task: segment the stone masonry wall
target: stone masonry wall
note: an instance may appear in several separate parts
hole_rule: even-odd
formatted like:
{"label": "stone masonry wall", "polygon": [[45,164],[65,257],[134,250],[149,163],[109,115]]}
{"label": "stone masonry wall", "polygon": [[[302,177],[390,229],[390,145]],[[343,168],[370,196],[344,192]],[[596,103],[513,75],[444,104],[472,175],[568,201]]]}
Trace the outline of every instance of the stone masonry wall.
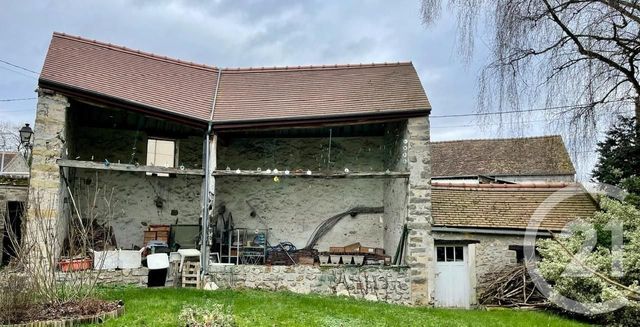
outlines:
{"label": "stone masonry wall", "polygon": [[481,287],[484,282],[488,281],[489,273],[495,272],[506,267],[517,263],[516,252],[508,249],[510,245],[523,245],[523,236],[499,235],[463,233],[451,233],[435,232],[434,238],[445,240],[472,240],[480,242],[472,245],[475,247],[475,266],[471,269],[475,269],[476,281],[478,288],[477,294],[481,294]]}
{"label": "stone masonry wall", "polygon": [[[73,149],[70,153],[69,157],[79,160],[90,161],[102,161],[106,159],[114,163],[138,163],[141,165],[146,165],[147,145],[149,136],[145,130],[129,130],[109,128],[94,128],[82,126],[74,126],[73,138],[70,140],[73,145]],[[177,157],[178,165],[187,168],[202,168],[202,144],[203,140],[201,136],[188,136],[190,137],[173,138],[178,149]],[[135,154],[132,152],[135,146]]]}
{"label": "stone masonry wall", "polygon": [[110,270],[98,270],[82,271],[70,273],[58,272],[56,276],[59,282],[78,283],[90,281],[96,281],[97,284],[103,286],[128,285],[140,287],[146,287],[149,272],[148,268],[142,267],[134,269]]}
{"label": "stone masonry wall", "polygon": [[296,266],[258,266],[240,265],[236,266],[222,265],[211,265],[209,271],[208,281],[213,282],[220,288],[251,288],[267,290],[285,290],[293,292],[306,294],[311,293],[354,297],[368,300],[385,302],[397,304],[411,304],[410,287],[410,273],[408,267],[348,267],[330,268],[300,265]]}
{"label": "stone masonry wall", "polygon": [[[383,202],[385,210],[384,215],[384,229],[383,233],[384,245],[385,250],[388,255],[395,256],[403,230],[407,215],[407,196],[408,180],[404,178],[384,179],[383,196]],[[406,122],[391,124],[386,125],[384,137],[388,155],[385,159],[385,168],[393,171],[407,171],[408,163],[408,141],[406,138]]]}
{"label": "stone masonry wall", "polygon": [[408,145],[408,167],[410,174],[407,190],[408,196],[407,216],[406,220],[409,231],[406,262],[411,268],[411,284],[412,302],[416,305],[425,305],[430,304],[435,275],[434,276],[433,240],[431,233],[432,218],[431,213],[431,157],[429,141],[429,122],[428,117],[408,118],[406,130],[406,137]]}
{"label": "stone masonry wall", "polygon": [[[43,218],[57,218],[59,214],[57,205],[60,198],[62,188],[59,169],[56,160],[65,156],[65,137],[66,111],[69,105],[68,99],[62,95],[40,89],[34,129],[30,186],[30,204],[33,204],[34,200],[39,200],[42,206],[46,205],[52,207],[42,212]],[[34,218],[33,206],[30,205],[28,217]]]}
{"label": "stone masonry wall", "polygon": [[[179,175],[175,177],[148,176],[142,173],[115,171],[99,171],[84,169],[76,169],[72,179],[74,194],[82,215],[86,217],[93,217],[100,223],[107,223],[113,228],[118,247],[122,249],[130,249],[143,246],[143,231],[151,224],[185,224],[199,224],[201,213],[201,196],[202,176]],[[156,198],[162,198],[162,209],[156,206]],[[94,205],[93,198],[97,191],[97,200]]]}
{"label": "stone masonry wall", "polygon": [[[216,178],[216,207],[223,205],[232,213],[235,227],[256,228],[270,228],[269,243],[274,244],[283,241],[290,241],[299,248],[304,246],[315,228],[323,221],[334,215],[356,206],[383,207],[382,191],[383,193],[383,179],[335,179],[281,178],[277,183],[272,177],[256,178],[226,176]],[[383,171],[385,150],[382,137],[336,137],[331,140],[331,159],[329,163],[328,138],[245,138],[227,139],[217,145],[217,169],[232,169],[254,170],[258,168],[283,170],[343,171],[345,167],[353,171]],[[362,214],[355,217],[346,216],[320,240],[317,249],[327,251],[330,246],[341,246],[356,242],[368,247],[383,247],[383,214]],[[252,210],[247,201],[255,208],[259,217],[250,215]]]}
{"label": "stone masonry wall", "polygon": [[[57,159],[66,157],[66,116],[69,103],[66,97],[48,90],[38,89],[38,100],[33,137],[32,160],[30,172],[29,198],[25,228],[22,241],[28,244],[55,244],[63,239],[65,231],[63,227],[62,210],[63,186],[60,176],[60,170],[56,162]],[[45,255],[58,253],[58,249],[49,250],[40,248],[42,250],[33,250],[30,256],[31,260],[37,261],[42,260]],[[52,219],[46,223],[37,223],[36,219]]]}

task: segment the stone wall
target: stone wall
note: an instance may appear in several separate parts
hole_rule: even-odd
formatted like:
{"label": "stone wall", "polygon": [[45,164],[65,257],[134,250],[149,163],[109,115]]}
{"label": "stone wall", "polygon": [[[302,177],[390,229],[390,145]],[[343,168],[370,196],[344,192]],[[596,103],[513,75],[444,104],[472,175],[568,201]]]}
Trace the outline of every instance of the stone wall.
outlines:
{"label": "stone wall", "polygon": [[[62,213],[64,190],[60,173],[60,169],[56,162],[57,159],[66,158],[66,119],[69,103],[67,97],[45,89],[39,89],[34,129],[31,167],[30,171],[29,198],[25,226],[23,230],[23,242],[42,246],[31,250],[30,259],[34,261],[47,262],[45,256],[58,253],[60,248],[53,248],[50,244],[57,244],[64,239],[66,232],[65,226],[66,222]],[[46,219],[44,223],[39,222],[35,219]],[[44,249],[46,243],[48,248]]]}
{"label": "stone wall", "polygon": [[429,139],[429,121],[427,117],[407,119],[406,136],[408,148],[407,163],[410,174],[407,190],[407,215],[406,220],[409,231],[406,259],[406,263],[411,267],[411,274],[412,302],[417,305],[429,305],[435,277],[433,242],[431,231],[432,218],[431,213],[431,157]]}
{"label": "stone wall", "polygon": [[344,267],[330,268],[300,265],[296,266],[288,266],[212,265],[207,280],[222,288],[251,288],[267,290],[285,290],[293,292],[306,294],[311,293],[331,295],[347,296],[369,300],[400,304],[411,304],[410,287],[410,270],[406,267]]}
{"label": "stone wall", "polygon": [[[272,177],[256,178],[226,176],[216,178],[216,207],[223,205],[231,212],[236,227],[257,228],[270,228],[269,242],[273,244],[283,241],[290,241],[300,248],[304,246],[315,228],[323,221],[334,215],[356,206],[383,207],[382,193],[384,180],[378,179],[333,179],[281,178],[277,183]],[[247,170],[266,169],[327,171],[343,171],[346,167],[351,171],[382,171],[385,155],[383,137],[348,137],[332,138],[331,160],[328,164],[328,138],[245,138],[227,139],[217,145],[217,169],[243,169]],[[342,245],[358,242],[365,246],[383,247],[383,214],[362,214],[355,217],[345,216],[319,243],[317,248],[326,251],[329,246]],[[259,217],[250,217],[252,210],[247,201],[255,208]]]}
{"label": "stone wall", "polygon": [[383,171],[386,156],[384,138],[380,136],[358,137],[331,137],[331,144],[329,148],[329,137],[286,137],[224,138],[224,142],[219,142],[217,149],[217,165],[219,170],[228,167],[233,170],[239,168],[245,170],[255,170],[259,167],[264,170],[277,168],[281,171],[288,169],[292,171],[299,169],[305,170],[320,171],[342,171],[346,168],[353,172],[374,171]]}
{"label": "stone wall", "polygon": [[[118,163],[138,163],[141,165],[146,165],[147,144],[149,137],[146,131],[142,130],[137,131],[133,130],[85,127],[84,125],[73,126],[73,135],[70,141],[73,145],[73,149],[70,153],[69,157],[77,160],[92,161],[103,161],[106,159],[111,162]],[[178,166],[185,166],[185,168],[202,168],[203,153],[202,155],[203,139],[201,136],[188,136],[190,137],[173,138],[178,149],[177,154],[177,158]]]}
{"label": "stone wall", "polygon": [[[70,169],[68,173],[74,196],[83,217],[93,217],[101,223],[107,222],[113,227],[118,247],[125,249],[143,246],[143,231],[151,224],[199,224],[202,210],[201,195],[203,180],[202,176],[179,175],[174,177],[148,176],[144,173],[82,169]],[[134,130],[122,128],[102,128],[85,126],[88,122],[79,120],[75,115],[70,114],[69,132],[70,158],[85,161],[102,161],[146,164],[147,144],[149,135],[145,129]],[[190,168],[202,168],[202,149],[203,141],[202,136],[183,136],[174,138],[177,148],[178,164]],[[70,109],[72,113],[81,110],[89,110],[79,105]],[[157,207],[156,199],[161,199],[162,207]],[[168,127],[177,124],[165,122]],[[97,194],[95,205],[92,198]]]}
{"label": "stone wall", "polygon": [[30,187],[30,199],[29,218],[34,218],[33,203],[37,200],[47,210],[41,211],[42,218],[58,218],[59,213],[58,206],[61,196],[62,188],[59,170],[56,160],[65,157],[65,146],[64,141],[66,137],[65,127],[66,123],[66,113],[69,103],[65,96],[40,89],[39,93],[33,137],[33,142]]}
{"label": "stone wall", "polygon": [[[124,249],[130,249],[136,246],[140,248],[143,244],[143,231],[151,224],[199,224],[201,213],[201,198],[202,176],[179,175],[175,177],[148,176],[143,173],[81,169],[76,169],[72,176],[74,194],[82,215],[86,217],[92,217],[101,223],[107,222],[113,227],[118,247]],[[157,197],[161,199],[162,207],[158,208],[156,201]],[[97,191],[97,200],[94,205],[93,199]]]}
{"label": "stone wall", "polygon": [[[479,241],[479,243],[473,244],[475,251],[475,266],[470,268],[475,269],[476,281],[479,288],[484,282],[488,281],[489,273],[495,272],[508,266],[516,264],[516,252],[508,249],[510,245],[523,245],[523,236],[485,234],[461,233],[455,233],[433,232],[434,238],[442,240],[466,240]],[[481,293],[482,289],[478,289],[477,295]]]}
{"label": "stone wall", "polygon": [[[394,179],[385,179],[383,186],[383,202],[385,210],[384,215],[384,230],[383,235],[385,252],[389,255],[395,256],[406,219],[407,213],[407,198],[408,180],[404,178],[398,178]],[[408,163],[408,141],[406,138],[406,122],[392,124],[392,123],[387,124],[385,131],[385,145],[389,154],[385,159],[385,168],[394,171],[407,171]]]}
{"label": "stone wall", "polygon": [[70,273],[58,272],[56,276],[59,282],[78,283],[90,281],[96,281],[98,285],[107,286],[124,285],[128,285],[140,287],[146,287],[149,272],[148,268],[141,267],[134,269],[110,270],[94,270],[74,272]]}

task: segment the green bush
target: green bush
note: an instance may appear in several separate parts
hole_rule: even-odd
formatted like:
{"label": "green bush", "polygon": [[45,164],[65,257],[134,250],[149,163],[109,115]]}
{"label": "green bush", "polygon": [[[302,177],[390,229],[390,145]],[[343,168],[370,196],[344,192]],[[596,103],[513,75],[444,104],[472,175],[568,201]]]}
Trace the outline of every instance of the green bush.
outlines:
{"label": "green bush", "polygon": [[[538,250],[542,258],[539,267],[541,273],[548,282],[553,285],[554,291],[552,296],[560,294],[577,301],[585,303],[600,303],[610,300],[624,298],[628,299],[628,306],[606,314],[596,315],[596,312],[586,313],[589,317],[604,320],[606,324],[630,326],[639,324],[640,303],[636,293],[640,291],[639,281],[640,277],[640,210],[632,205],[603,197],[600,202],[602,210],[585,221],[595,227],[597,240],[594,249],[583,249],[587,235],[578,229],[569,237],[560,237],[556,240],[546,239],[538,240]],[[607,227],[608,223],[618,221],[623,225],[623,242],[624,250],[618,259],[621,260],[623,275],[614,274],[612,269],[614,257],[611,244],[611,230]],[[603,278],[595,274],[574,275],[566,274],[574,269],[586,270],[578,264],[573,266],[569,265],[573,258],[607,278]],[[570,256],[566,251],[572,252]],[[617,285],[609,281],[614,281]]]}
{"label": "green bush", "polygon": [[179,315],[179,319],[181,326],[190,327],[235,327],[236,325],[235,321],[230,309],[224,305],[211,302],[208,302],[203,308],[202,306],[190,305],[184,306]]}

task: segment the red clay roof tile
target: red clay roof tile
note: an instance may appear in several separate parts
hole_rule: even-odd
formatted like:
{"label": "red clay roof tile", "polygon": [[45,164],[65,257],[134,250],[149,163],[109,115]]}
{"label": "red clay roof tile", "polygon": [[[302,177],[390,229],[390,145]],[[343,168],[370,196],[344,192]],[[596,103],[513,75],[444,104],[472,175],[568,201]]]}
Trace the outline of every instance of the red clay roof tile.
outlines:
{"label": "red clay roof tile", "polygon": [[213,67],[193,64],[186,62],[137,51],[104,43],[58,33],[54,33],[40,77],[41,82],[50,82],[82,90],[130,101],[172,113],[201,120],[208,120],[210,115],[214,90],[217,77],[217,69]]}
{"label": "red clay roof tile", "polygon": [[220,68],[173,59],[92,40],[58,33],[54,33],[40,78],[40,83],[46,85],[52,84],[92,92],[203,121],[210,118],[217,81],[218,71],[222,70],[213,122],[274,121],[281,119],[301,119],[343,115],[388,113],[410,111],[422,116],[428,114],[430,105],[413,65],[409,63],[397,63],[293,67],[253,68]]}

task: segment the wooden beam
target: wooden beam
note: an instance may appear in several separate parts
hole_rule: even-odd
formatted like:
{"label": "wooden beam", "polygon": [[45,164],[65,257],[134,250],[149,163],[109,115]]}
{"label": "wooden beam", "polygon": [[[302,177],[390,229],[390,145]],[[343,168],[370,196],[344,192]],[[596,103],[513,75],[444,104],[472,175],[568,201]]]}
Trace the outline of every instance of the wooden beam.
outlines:
{"label": "wooden beam", "polygon": [[155,166],[147,166],[128,164],[110,163],[108,166],[101,162],[83,161],[62,159],[58,159],[56,162],[60,167],[65,167],[100,170],[126,171],[131,172],[139,172],[160,173],[182,175],[195,175],[204,176],[204,173],[202,169],[187,169],[171,168]]}
{"label": "wooden beam", "polygon": [[277,173],[266,173],[265,171],[241,170],[239,173],[234,170],[214,170],[211,175],[222,177],[226,176],[247,177],[275,177],[275,176],[287,178],[408,178],[411,174],[408,172],[399,172],[395,171],[379,172],[352,172],[348,173],[340,172],[327,173],[317,172],[312,172],[311,174],[307,174],[307,172],[290,172],[288,175],[281,171]]}

